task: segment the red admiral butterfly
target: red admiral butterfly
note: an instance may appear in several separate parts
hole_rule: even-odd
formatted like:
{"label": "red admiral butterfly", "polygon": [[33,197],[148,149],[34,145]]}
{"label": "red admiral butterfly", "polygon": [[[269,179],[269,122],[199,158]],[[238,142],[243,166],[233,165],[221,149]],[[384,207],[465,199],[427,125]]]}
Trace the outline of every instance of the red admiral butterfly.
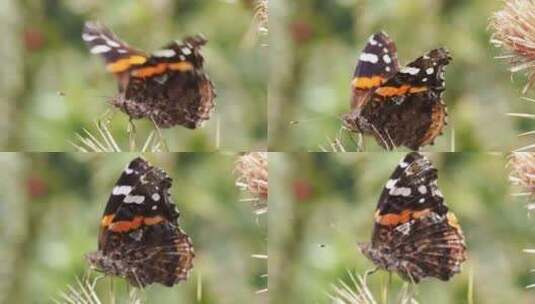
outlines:
{"label": "red admiral butterfly", "polygon": [[361,252],[380,268],[389,271],[393,271],[397,273],[405,280],[416,283],[427,277],[433,277],[443,280],[448,280],[455,274],[461,272],[461,265],[466,259],[466,249],[464,236],[454,214],[448,210],[437,184],[437,171],[425,157],[416,152],[411,152],[401,161],[388,181],[379,199],[377,210],[375,214],[375,224],[372,236],[371,243],[359,244]]}
{"label": "red admiral butterfly", "polygon": [[146,161],[140,158],[135,158],[124,170],[113,189],[101,220],[98,247],[98,252],[88,253],[87,258],[92,267],[107,274],[123,277],[131,284],[137,287],[142,287],[154,283],[159,283],[169,287],[188,278],[189,273],[193,266],[192,262],[195,255],[191,240],[187,234],[179,228],[178,221],[179,214],[170,197],[169,189],[173,180],[161,169],[153,167]]}
{"label": "red admiral butterfly", "polygon": [[413,150],[417,150],[422,146],[433,143],[435,138],[441,134],[443,128],[446,124],[447,111],[442,99],[442,94],[445,89],[444,74],[445,67],[451,60],[448,51],[443,48],[435,49],[412,62],[405,67],[400,68],[394,43],[383,31],[371,36],[360,57],[352,80],[352,91],[351,112],[344,115],[343,120],[344,126],[350,130],[356,132],[373,135],[377,141],[384,149],[391,150],[399,146],[405,146]]}
{"label": "red admiral butterfly", "polygon": [[213,85],[203,70],[204,59],[199,50],[208,41],[201,36],[186,37],[182,43],[173,42],[162,49],[154,52],[150,55],[129,46],[114,35],[109,29],[97,23],[87,22],[84,27],[82,37],[93,54],[99,54],[105,59],[107,70],[117,76],[119,83],[119,94],[110,102],[116,107],[123,111],[133,119],[146,118],[152,119],[158,127],[167,128],[179,125],[192,129],[199,127],[204,121],[208,120],[215,105],[215,94]]}

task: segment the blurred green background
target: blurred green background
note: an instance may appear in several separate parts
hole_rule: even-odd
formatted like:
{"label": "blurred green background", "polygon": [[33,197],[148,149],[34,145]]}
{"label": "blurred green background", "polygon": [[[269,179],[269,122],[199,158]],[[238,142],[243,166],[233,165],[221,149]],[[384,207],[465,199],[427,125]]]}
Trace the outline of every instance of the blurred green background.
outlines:
{"label": "blurred green background", "polygon": [[[493,58],[502,52],[489,44],[491,33],[487,28],[490,15],[503,7],[503,1],[475,0],[466,1],[454,0],[298,0],[292,1],[272,0],[270,13],[271,61],[269,104],[269,127],[270,149],[274,151],[320,151],[320,145],[326,146],[336,135],[341,126],[340,115],[349,110],[350,92],[350,83],[357,60],[369,36],[375,32],[385,30],[396,43],[401,65],[406,64],[433,48],[444,46],[450,50],[453,60],[446,70],[446,84],[445,101],[448,107],[450,125],[445,128],[445,134],[436,140],[435,146],[427,146],[423,150],[440,152],[463,151],[509,151],[535,142],[533,137],[517,138],[517,134],[535,129],[533,120],[506,117],[507,112],[534,113],[534,104],[521,100],[521,91],[526,79],[519,74],[511,80],[507,62]],[[380,149],[372,137],[365,139],[365,151],[376,151]],[[346,140],[345,147],[350,150],[355,148]],[[526,96],[534,96],[532,89]],[[451,144],[454,136],[455,147]]]}
{"label": "blurred green background", "polygon": [[[270,153],[270,184],[269,247],[270,300],[274,303],[330,303],[327,293],[333,293],[332,286],[340,279],[352,286],[346,271],[352,271],[362,275],[374,265],[357,251],[356,242],[370,240],[373,224],[373,216],[379,195],[404,153]],[[457,216],[466,237],[469,259],[463,266],[463,271],[448,282],[428,279],[417,286],[417,303],[467,303],[468,286],[471,272],[473,276],[474,303],[535,303],[535,294],[525,286],[535,283],[535,275],[529,272],[535,265],[535,256],[522,253],[523,249],[535,247],[533,219],[529,219],[523,199],[512,197],[508,184],[504,155],[497,153],[431,153],[426,154],[439,172],[438,184],[450,208]],[[369,285],[378,303],[382,303],[380,295],[383,280],[388,277],[386,272],[381,271],[368,278]],[[394,303],[402,282],[397,275],[393,275],[389,303]]]}
{"label": "blurred green background", "polygon": [[[195,0],[94,1],[90,0],[7,0],[0,3],[0,33],[3,37],[0,52],[4,63],[0,69],[0,88],[2,92],[0,107],[0,148],[5,151],[74,151],[68,141],[75,141],[75,134],[86,128],[96,134],[94,123],[109,109],[108,100],[117,93],[117,83],[114,76],[108,73],[102,59],[89,53],[81,38],[81,31],[85,20],[99,20],[131,45],[149,52],[159,49],[174,40],[180,40],[186,36],[201,33],[210,41],[203,49],[206,71],[215,85],[217,96],[216,112],[203,128],[194,131],[181,127],[163,130],[170,151],[211,151],[215,150],[238,151],[265,149],[267,135],[266,106],[266,91],[267,65],[263,55],[267,52],[263,35],[258,31],[253,0]],[[113,118],[111,132],[124,150],[127,150],[127,116],[118,111]],[[146,138],[153,126],[150,121],[136,120],[137,134],[140,139]]]}
{"label": "blurred green background", "polygon": [[[99,222],[109,195],[117,179],[128,162],[138,155],[125,153],[103,154],[29,153],[25,154],[3,153],[0,157],[0,293],[0,303],[49,303],[58,298],[61,291],[67,291],[67,284],[76,285],[76,279],[85,275],[89,268],[84,258],[85,253],[96,250]],[[143,154],[153,165],[163,168],[173,179],[172,196],[181,212],[180,225],[192,238],[197,256],[189,280],[169,288],[155,284],[145,289],[142,298],[144,303],[267,303],[265,294],[256,295],[257,291],[267,287],[266,279],[262,276],[268,271],[265,260],[254,258],[250,255],[266,253],[266,217],[255,217],[253,207],[241,200],[248,196],[235,187],[233,170],[237,155],[231,154],[191,153],[169,154]],[[114,278],[116,303],[131,303],[124,298],[127,293],[126,281]],[[111,303],[109,295],[110,278],[97,282],[97,291],[103,303]],[[93,272],[92,278],[101,274]]]}

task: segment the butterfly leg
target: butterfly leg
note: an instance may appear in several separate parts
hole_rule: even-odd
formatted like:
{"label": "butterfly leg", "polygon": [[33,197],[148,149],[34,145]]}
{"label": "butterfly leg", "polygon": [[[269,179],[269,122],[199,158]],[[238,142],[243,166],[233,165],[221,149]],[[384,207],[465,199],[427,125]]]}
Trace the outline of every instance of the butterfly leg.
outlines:
{"label": "butterfly leg", "polygon": [[379,270],[379,267],[376,267],[372,269],[366,271],[364,275],[364,282],[366,282],[368,276],[369,276],[375,273]]}

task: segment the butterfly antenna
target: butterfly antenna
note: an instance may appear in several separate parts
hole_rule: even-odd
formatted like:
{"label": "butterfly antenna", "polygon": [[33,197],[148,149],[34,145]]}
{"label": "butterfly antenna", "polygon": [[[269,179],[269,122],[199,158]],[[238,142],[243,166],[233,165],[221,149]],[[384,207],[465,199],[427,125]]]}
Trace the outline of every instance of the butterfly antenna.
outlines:
{"label": "butterfly antenna", "polygon": [[324,116],[320,116],[311,118],[302,119],[298,120],[291,120],[289,121],[289,125],[296,125],[300,124],[304,122],[308,122],[322,120],[331,119],[333,118],[340,119],[339,117],[332,115],[328,115]]}

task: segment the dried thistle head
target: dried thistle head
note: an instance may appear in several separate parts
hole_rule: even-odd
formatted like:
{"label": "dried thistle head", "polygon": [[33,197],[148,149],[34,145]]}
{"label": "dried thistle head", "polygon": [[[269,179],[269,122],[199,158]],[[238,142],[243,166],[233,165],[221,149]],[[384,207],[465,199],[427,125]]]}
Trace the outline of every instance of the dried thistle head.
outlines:
{"label": "dried thistle head", "polygon": [[494,32],[492,36],[491,41],[495,46],[503,48],[507,54],[501,58],[509,59],[512,66],[510,72],[515,72],[524,71],[528,78],[528,82],[523,91],[525,93],[535,81],[535,1],[527,0],[506,0],[504,8],[493,15],[490,21],[490,27]]}
{"label": "dried thistle head", "polygon": [[[525,189],[526,192],[519,195],[525,195],[529,196],[532,202],[535,197],[535,153],[531,152],[515,152],[510,154],[507,166],[510,168],[511,172],[509,176],[510,182],[514,185],[520,186],[521,188]],[[527,207],[530,211],[535,209],[535,203],[529,203]]]}
{"label": "dried thistle head", "polygon": [[268,184],[268,169],[267,152],[249,152],[251,153],[246,153],[240,156],[236,163],[235,171],[238,176],[235,184],[241,189],[252,195],[252,199],[248,199],[248,201],[253,201],[257,214],[261,214],[267,212]]}

